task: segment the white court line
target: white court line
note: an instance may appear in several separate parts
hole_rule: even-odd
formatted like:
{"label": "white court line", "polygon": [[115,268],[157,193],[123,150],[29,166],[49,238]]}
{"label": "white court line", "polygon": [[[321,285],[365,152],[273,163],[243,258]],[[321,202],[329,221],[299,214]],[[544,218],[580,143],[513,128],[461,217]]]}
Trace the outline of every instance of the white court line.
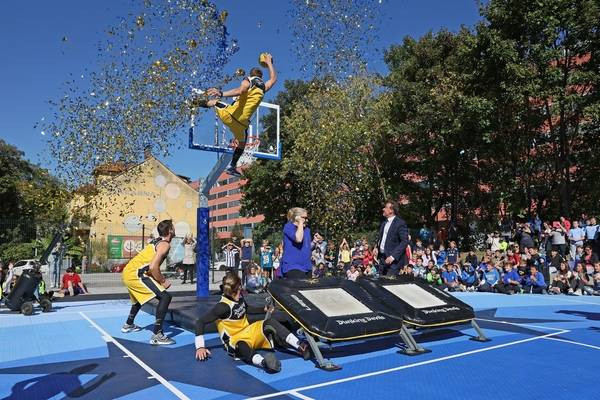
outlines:
{"label": "white court line", "polygon": [[89,322],[106,338],[113,343],[139,365],[149,373],[152,377],[156,379],[170,391],[178,398],[182,400],[192,400],[174,386],[164,378],[161,376],[146,364],[120,343],[109,334],[92,320],[83,312],[78,313]]}
{"label": "white court line", "polygon": [[299,398],[303,400],[316,400],[313,398],[309,397],[297,392],[290,392],[289,395]]}
{"label": "white court line", "polygon": [[534,325],[525,323],[517,323],[499,320],[495,320],[479,318],[474,318],[477,320],[491,322],[502,324],[507,324],[519,326],[530,327],[540,329],[544,329],[557,331],[561,331],[564,329],[561,329],[550,327],[538,325]]}
{"label": "white court line", "polygon": [[511,342],[488,347],[438,358],[401,366],[379,371],[353,376],[336,380],[287,390],[250,398],[247,400],[255,400],[275,397],[287,394],[290,394],[313,389],[347,382],[365,378],[389,373],[424,365],[426,365],[474,354],[523,343],[563,334],[571,331],[569,330],[561,330],[561,331]]}
{"label": "white court line", "polygon": [[582,346],[595,349],[600,350],[600,347],[584,343],[573,341],[565,339],[557,338],[545,338],[545,339],[563,342],[576,345]]}

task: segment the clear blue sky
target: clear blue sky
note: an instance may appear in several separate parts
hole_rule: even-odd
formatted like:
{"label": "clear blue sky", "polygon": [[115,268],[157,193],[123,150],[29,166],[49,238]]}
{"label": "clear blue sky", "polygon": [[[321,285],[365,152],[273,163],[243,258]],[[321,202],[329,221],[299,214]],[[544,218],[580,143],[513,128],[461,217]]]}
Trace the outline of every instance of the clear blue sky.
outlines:
{"label": "clear blue sky", "polygon": [[[8,0],[3,2],[0,17],[0,137],[24,152],[27,159],[35,163],[42,163],[45,144],[44,138],[33,125],[51,111],[47,100],[56,99],[64,93],[60,85],[70,78],[70,73],[79,77],[85,68],[94,70],[97,63],[96,45],[105,39],[105,30],[131,11],[132,2],[119,0],[90,1],[72,0],[37,1],[23,0]],[[276,95],[284,80],[299,78],[299,73],[290,44],[291,40],[289,4],[284,0],[226,1],[216,0],[217,6],[230,12],[226,23],[231,36],[239,41],[240,50],[232,59],[229,71],[242,66],[247,70],[256,63],[257,54],[267,50],[273,54],[281,82],[267,95],[267,99]],[[379,38],[375,45],[380,51],[400,42],[405,35],[418,37],[431,30],[436,31],[443,27],[455,31],[463,24],[471,27],[479,18],[476,0],[381,0],[373,0],[373,7],[383,7]],[[206,175],[216,160],[215,154],[189,150],[185,144],[181,150],[176,150],[173,156],[163,161],[177,173],[197,179]],[[372,68],[381,73],[386,73],[385,66],[380,57],[372,62]],[[183,143],[187,143],[186,132],[176,132]]]}

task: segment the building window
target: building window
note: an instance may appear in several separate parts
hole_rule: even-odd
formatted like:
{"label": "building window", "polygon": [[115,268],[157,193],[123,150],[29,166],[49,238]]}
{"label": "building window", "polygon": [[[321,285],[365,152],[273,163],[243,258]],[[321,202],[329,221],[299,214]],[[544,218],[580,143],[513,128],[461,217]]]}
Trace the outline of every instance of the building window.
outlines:
{"label": "building window", "polygon": [[228,219],[227,217],[229,216],[225,215],[220,215],[222,216],[217,216],[216,219],[216,221],[224,221]]}
{"label": "building window", "polygon": [[227,184],[228,183],[228,179],[223,180],[219,181],[217,183],[218,186],[222,186]]}
{"label": "building window", "polygon": [[209,194],[208,199],[209,200],[214,200],[216,197],[216,195],[214,194]]}
{"label": "building window", "polygon": [[227,180],[227,181],[229,184],[234,183],[239,181],[241,179],[238,177],[232,177]]}
{"label": "building window", "polygon": [[217,194],[217,198],[222,198],[226,196],[227,196],[228,192],[227,194],[227,191],[223,191],[225,192],[221,192]]}
{"label": "building window", "polygon": [[234,213],[230,214],[227,215],[227,219],[232,219],[239,218],[239,211],[238,213]]}
{"label": "building window", "polygon": [[228,208],[228,204],[226,201],[225,203],[221,203],[216,206],[218,210],[219,210],[223,209]]}
{"label": "building window", "polygon": [[240,193],[242,191],[238,188],[236,189],[234,189],[227,191],[228,195],[231,195]]}
{"label": "building window", "polygon": [[240,201],[238,200],[234,201],[232,201],[228,203],[228,207],[235,207],[240,205]]}
{"label": "building window", "polygon": [[217,229],[217,232],[226,232],[228,231],[228,227],[226,226],[222,227],[218,227]]}

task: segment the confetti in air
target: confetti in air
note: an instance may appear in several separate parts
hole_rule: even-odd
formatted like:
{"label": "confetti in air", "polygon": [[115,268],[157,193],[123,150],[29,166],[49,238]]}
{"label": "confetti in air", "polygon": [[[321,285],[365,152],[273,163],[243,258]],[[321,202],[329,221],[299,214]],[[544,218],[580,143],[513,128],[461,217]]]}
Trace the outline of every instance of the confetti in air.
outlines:
{"label": "confetti in air", "polygon": [[344,79],[356,74],[365,68],[367,63],[373,56],[373,44],[377,34],[377,23],[381,18],[382,11],[380,5],[371,0],[293,0],[291,15],[294,22],[292,27],[294,40],[293,45],[302,72],[308,77],[329,75],[339,79]]}
{"label": "confetti in air", "polygon": [[182,137],[176,137],[176,131],[189,122],[191,88],[205,85],[209,82],[214,85],[223,84],[235,78],[235,74],[226,75],[223,70],[231,55],[238,50],[238,42],[229,38],[225,24],[228,12],[205,0],[178,0],[151,2],[147,0],[141,4],[133,1],[134,10],[105,32],[105,36],[98,45],[97,61],[94,66],[73,73],[74,79],[65,83],[63,96],[50,102],[54,116],[38,122],[41,134],[48,138],[49,154],[58,165],[57,172],[61,178],[75,186],[89,182],[96,167],[109,163],[133,164],[142,160],[144,149],[150,147],[155,154],[169,155],[176,146],[182,147]]}

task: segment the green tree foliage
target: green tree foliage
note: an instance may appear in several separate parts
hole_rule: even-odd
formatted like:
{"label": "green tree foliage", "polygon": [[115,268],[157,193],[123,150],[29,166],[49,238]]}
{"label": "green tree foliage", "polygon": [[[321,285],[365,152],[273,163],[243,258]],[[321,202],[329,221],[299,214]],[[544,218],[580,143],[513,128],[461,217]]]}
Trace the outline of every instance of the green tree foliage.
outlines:
{"label": "green tree foliage", "polygon": [[13,242],[28,242],[34,239],[37,234],[45,234],[51,227],[56,225],[66,217],[66,205],[68,198],[68,194],[63,184],[49,174],[48,171],[30,163],[23,158],[24,153],[0,139],[0,243]]}

